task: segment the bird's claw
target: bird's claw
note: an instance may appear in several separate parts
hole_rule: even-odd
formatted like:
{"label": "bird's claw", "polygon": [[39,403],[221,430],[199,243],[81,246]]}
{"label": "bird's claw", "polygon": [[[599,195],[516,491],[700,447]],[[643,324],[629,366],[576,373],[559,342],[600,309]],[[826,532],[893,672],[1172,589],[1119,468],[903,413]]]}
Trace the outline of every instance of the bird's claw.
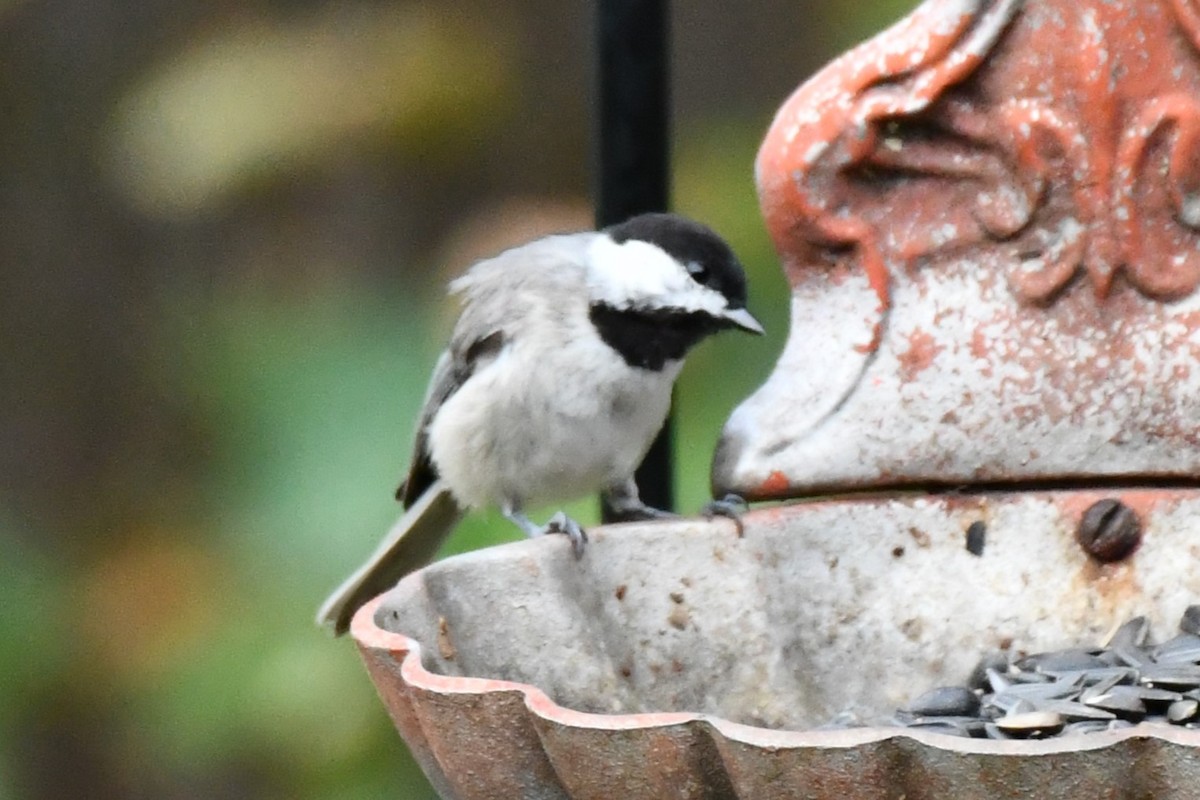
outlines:
{"label": "bird's claw", "polygon": [[575,521],[569,517],[564,512],[559,511],[547,522],[544,528],[544,533],[554,533],[566,535],[569,539],[574,554],[577,559],[583,556],[588,540],[585,530]]}
{"label": "bird's claw", "polygon": [[728,494],[720,500],[715,499],[706,504],[701,510],[701,515],[706,519],[710,520],[718,516],[730,519],[736,524],[737,534],[740,539],[744,534],[744,527],[743,516],[749,509],[748,503],[741,497],[735,494]]}

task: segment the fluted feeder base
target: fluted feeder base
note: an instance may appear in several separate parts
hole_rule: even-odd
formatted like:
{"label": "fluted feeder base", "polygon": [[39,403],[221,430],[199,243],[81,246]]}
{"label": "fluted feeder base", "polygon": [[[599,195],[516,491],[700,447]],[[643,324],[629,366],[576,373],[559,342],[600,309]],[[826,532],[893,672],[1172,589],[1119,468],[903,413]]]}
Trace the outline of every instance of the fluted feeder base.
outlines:
{"label": "fluted feeder base", "polygon": [[[353,631],[369,670],[401,733],[439,792],[446,798],[871,798],[1001,798],[1156,797],[1194,800],[1200,781],[1200,731],[1154,724],[1038,741],[989,741],[888,726],[894,712],[934,686],[963,683],[984,654],[1000,650],[1017,655],[1101,641],[1128,618],[1144,614],[1153,629],[1169,637],[1187,607],[1200,601],[1200,490],[1109,490],[829,500],[754,511],[741,538],[729,521],[638,524],[595,529],[586,556],[576,561],[565,539],[526,541],[448,559],[416,573],[356,615]],[[1140,523],[1125,557],[1105,563],[1081,544],[1080,526],[1089,510],[1105,499],[1118,502]],[[816,730],[848,712],[867,725],[851,729]]]}

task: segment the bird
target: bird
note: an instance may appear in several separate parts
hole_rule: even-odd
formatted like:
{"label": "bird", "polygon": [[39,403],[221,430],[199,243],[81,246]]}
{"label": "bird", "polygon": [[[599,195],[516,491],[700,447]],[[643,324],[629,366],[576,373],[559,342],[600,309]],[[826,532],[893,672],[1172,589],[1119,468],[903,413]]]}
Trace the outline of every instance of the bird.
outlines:
{"label": "bird", "polygon": [[469,509],[496,508],[531,538],[550,533],[566,534],[577,557],[583,555],[587,533],[561,510],[542,526],[525,516],[528,507],[570,501],[599,491],[616,522],[676,516],[642,503],[633,476],[669,413],[673,386],[688,352],[706,337],[731,328],[762,335],[763,327],[748,310],[746,273],[727,241],[706,225],[675,213],[647,213],[598,230],[545,236],[476,263],[449,285],[462,306],[448,345],[436,362],[417,423],[407,476],[395,494],[405,510],[369,559],[334,591],[320,608],[316,621],[342,635],[359,607],[432,559],[441,543]]}

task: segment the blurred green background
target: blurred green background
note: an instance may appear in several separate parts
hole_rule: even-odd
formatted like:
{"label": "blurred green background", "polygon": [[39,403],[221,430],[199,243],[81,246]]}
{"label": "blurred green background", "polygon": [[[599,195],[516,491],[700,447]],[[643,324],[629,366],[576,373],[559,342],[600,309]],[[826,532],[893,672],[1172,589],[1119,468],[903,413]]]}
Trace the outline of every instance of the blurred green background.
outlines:
{"label": "blurred green background", "polygon": [[[392,728],[349,641],[327,637],[311,623],[318,601],[369,552],[398,511],[390,496],[403,471],[414,414],[449,320],[442,287],[475,258],[541,233],[589,227],[593,3],[572,0],[382,2],[312,0],[0,0],[0,798],[426,798],[432,795]],[[675,206],[726,233],[752,273],[751,307],[770,329],[763,341],[731,335],[703,345],[684,373],[678,394],[680,506],[693,511],[707,499],[707,466],[723,419],[768,373],[786,333],[786,289],[758,215],[752,181],[754,151],[776,107],[799,82],[834,54],[900,16],[913,1],[681,0],[673,11]],[[456,552],[512,539],[514,528],[487,514],[469,519],[449,543]],[[597,515],[590,501],[573,509],[585,523]]]}

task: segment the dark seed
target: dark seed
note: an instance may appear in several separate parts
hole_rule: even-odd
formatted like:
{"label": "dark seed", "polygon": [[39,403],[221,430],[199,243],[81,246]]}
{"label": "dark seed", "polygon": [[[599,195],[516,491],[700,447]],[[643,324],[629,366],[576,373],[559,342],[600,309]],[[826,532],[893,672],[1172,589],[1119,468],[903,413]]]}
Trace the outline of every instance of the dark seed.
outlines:
{"label": "dark seed", "polygon": [[1116,686],[1132,683],[1137,679],[1137,673],[1131,669],[1120,669],[1088,686],[1082,694],[1083,698],[1102,695]]}
{"label": "dark seed", "polygon": [[1009,675],[1014,684],[1047,683],[1054,681],[1051,676],[1037,672],[1026,670],[1010,670]]}
{"label": "dark seed", "polygon": [[1104,684],[1114,685],[1121,684],[1130,684],[1136,681],[1138,675],[1137,671],[1129,667],[1110,667],[1094,670],[1088,670],[1084,673],[1082,682],[1084,686],[1092,687]]}
{"label": "dark seed", "polygon": [[1116,655],[1120,662],[1128,666],[1136,668],[1140,668],[1151,662],[1144,650],[1134,647],[1115,647],[1112,652]]}
{"label": "dark seed", "polygon": [[968,527],[966,533],[966,550],[973,555],[978,557],[982,556],[985,548],[987,531],[986,524],[982,521],[978,520],[971,523]]}
{"label": "dark seed", "polygon": [[1034,702],[1066,698],[1079,692],[1079,687],[1073,684],[1065,682],[1014,684],[1003,692],[997,693],[997,697],[1004,696],[1028,700]]}
{"label": "dark seed", "polygon": [[906,710],[914,715],[925,716],[971,716],[978,713],[980,706],[979,698],[974,692],[964,687],[940,687],[922,694],[911,703]]}
{"label": "dark seed", "polygon": [[1008,677],[999,670],[988,668],[986,672],[988,682],[993,692],[1002,692],[1014,684]]}
{"label": "dark seed", "polygon": [[1108,664],[1089,652],[1082,650],[1065,650],[1053,652],[1036,654],[1024,658],[1018,665],[1023,669],[1033,669],[1040,673],[1045,674],[1056,672],[1077,671],[1107,668]]}
{"label": "dark seed", "polygon": [[[1088,670],[1046,670],[1044,674],[1051,678],[1052,682],[1073,687],[1083,687],[1089,674]],[[1106,671],[1110,667],[1103,667]]]}
{"label": "dark seed", "polygon": [[1083,704],[1106,711],[1126,719],[1141,719],[1147,712],[1146,706],[1138,690],[1134,687],[1123,687],[1117,686],[1105,693],[1092,696],[1085,695],[1082,699]]}
{"label": "dark seed", "polygon": [[1141,669],[1140,682],[1159,688],[1168,688],[1184,690],[1194,689],[1200,687],[1200,666],[1188,665],[1147,665]]}
{"label": "dark seed", "polygon": [[1137,687],[1138,694],[1147,707],[1152,711],[1160,711],[1170,704],[1184,697],[1182,694],[1168,690],[1148,687]]}
{"label": "dark seed", "polygon": [[1076,702],[1064,700],[1054,700],[1039,704],[1038,711],[1050,711],[1060,715],[1068,722],[1088,720],[1108,721],[1116,718],[1116,714],[1110,711]]}
{"label": "dark seed", "polygon": [[1161,664],[1184,664],[1200,662],[1200,636],[1188,633],[1182,633],[1159,645],[1154,651],[1155,661]]}
{"label": "dark seed", "polygon": [[1138,616],[1122,624],[1109,638],[1105,644],[1105,648],[1130,647],[1139,648],[1145,646],[1147,642],[1150,628],[1148,620],[1145,616]]}
{"label": "dark seed", "polygon": [[1200,714],[1200,702],[1190,698],[1179,700],[1171,704],[1167,711],[1167,717],[1170,722],[1174,724],[1181,724],[1192,721]]}
{"label": "dark seed", "polygon": [[1196,635],[1200,635],[1200,605],[1191,605],[1185,611],[1180,622],[1179,627],[1182,632]]}
{"label": "dark seed", "polygon": [[1018,715],[1037,711],[1039,707],[1035,703],[1027,699],[1016,697],[1006,694],[992,696],[988,701],[989,706],[1003,712],[1004,716]]}
{"label": "dark seed", "polygon": [[1000,651],[996,651],[983,657],[973,669],[967,681],[968,687],[979,690],[987,690],[990,685],[989,669],[999,672],[1007,670],[1009,663],[1008,655]]}

